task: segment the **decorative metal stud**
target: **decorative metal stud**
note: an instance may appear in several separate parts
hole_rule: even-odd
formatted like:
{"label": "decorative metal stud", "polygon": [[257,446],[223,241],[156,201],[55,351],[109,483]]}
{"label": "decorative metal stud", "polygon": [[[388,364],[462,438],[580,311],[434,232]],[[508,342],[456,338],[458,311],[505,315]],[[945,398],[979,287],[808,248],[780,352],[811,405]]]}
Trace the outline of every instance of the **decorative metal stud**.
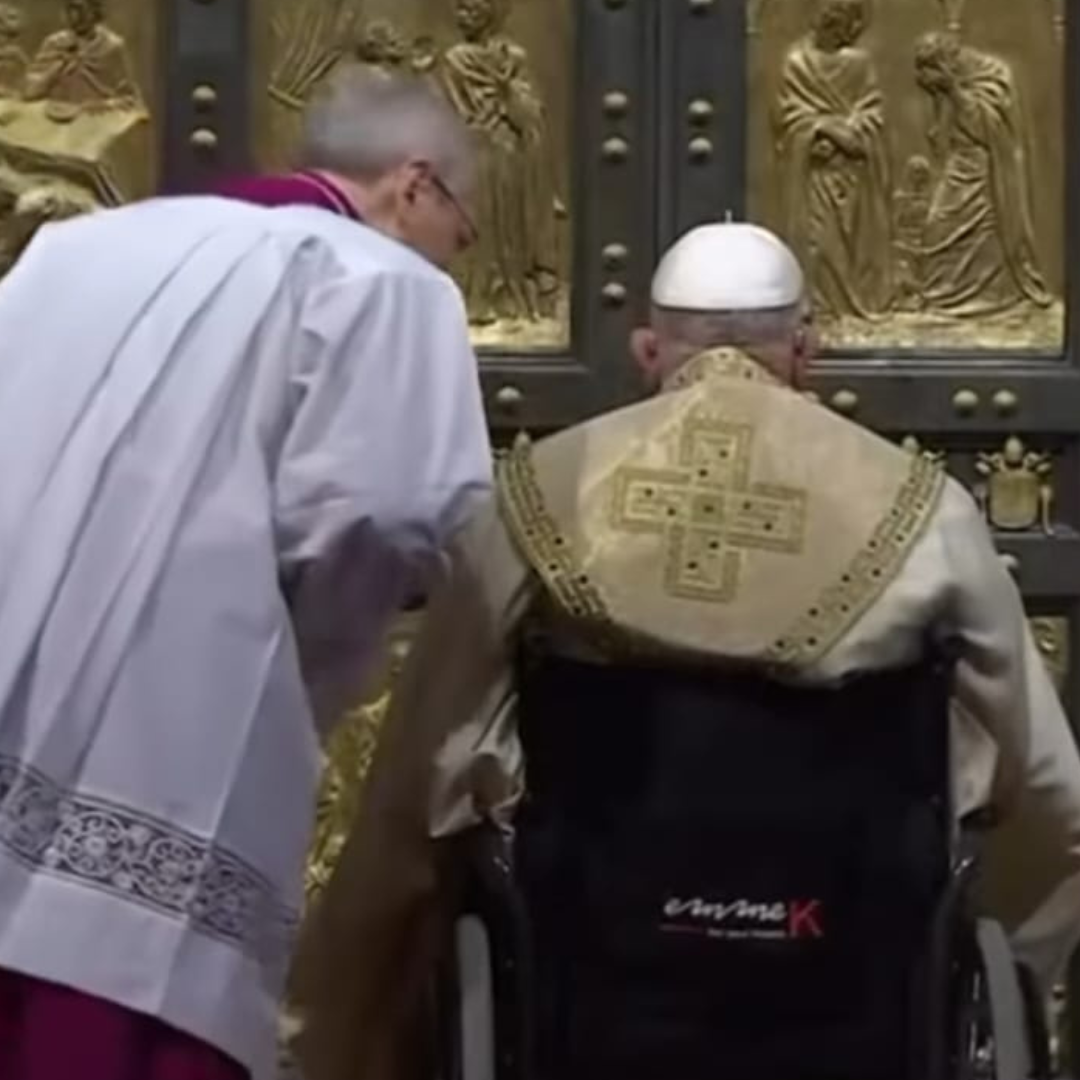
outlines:
{"label": "decorative metal stud", "polygon": [[626,116],[629,110],[629,97],[624,91],[610,91],[604,94],[602,103],[605,115],[613,119],[619,119]]}
{"label": "decorative metal stud", "polygon": [[602,154],[605,161],[616,164],[625,162],[629,155],[629,144],[626,139],[616,136],[605,140],[602,147]]}
{"label": "decorative metal stud", "polygon": [[842,389],[833,394],[830,402],[831,406],[835,411],[844,415],[852,415],[857,411],[859,404],[859,397],[855,392],[848,389]]}
{"label": "decorative metal stud", "polygon": [[702,137],[698,137],[691,140],[688,146],[688,150],[691,160],[699,163],[703,163],[711,160],[713,153],[713,144],[708,138]]}
{"label": "decorative metal stud", "polygon": [[616,282],[610,282],[603,287],[602,292],[602,297],[605,304],[610,307],[615,308],[621,308],[626,302],[628,293],[626,287],[620,283]]}
{"label": "decorative metal stud", "polygon": [[952,398],[952,404],[955,414],[962,417],[970,417],[978,410],[980,403],[980,398],[974,390],[964,388],[957,391]]}
{"label": "decorative metal stud", "polygon": [[605,246],[602,251],[602,258],[605,268],[612,271],[619,270],[625,267],[629,256],[628,248],[624,244],[618,243],[612,243]]}
{"label": "decorative metal stud", "polygon": [[692,124],[703,126],[711,122],[715,114],[715,109],[712,103],[706,99],[702,98],[692,100],[688,107],[688,118]]}
{"label": "decorative metal stud", "polygon": [[217,133],[209,127],[202,127],[194,130],[191,134],[189,138],[190,145],[195,149],[202,151],[213,151],[218,147],[219,141]]}
{"label": "decorative metal stud", "polygon": [[519,408],[525,402],[525,397],[521,390],[512,385],[507,385],[500,388],[495,397],[495,403],[501,409],[509,411]]}
{"label": "decorative metal stud", "polygon": [[217,104],[218,98],[218,94],[216,89],[212,84],[205,83],[197,85],[192,91],[191,99],[194,105],[201,110],[207,110],[212,108]]}
{"label": "decorative metal stud", "polygon": [[1015,415],[1019,409],[1019,399],[1016,393],[1008,389],[1003,389],[998,391],[993,395],[992,402],[994,409],[1000,417],[1007,418]]}

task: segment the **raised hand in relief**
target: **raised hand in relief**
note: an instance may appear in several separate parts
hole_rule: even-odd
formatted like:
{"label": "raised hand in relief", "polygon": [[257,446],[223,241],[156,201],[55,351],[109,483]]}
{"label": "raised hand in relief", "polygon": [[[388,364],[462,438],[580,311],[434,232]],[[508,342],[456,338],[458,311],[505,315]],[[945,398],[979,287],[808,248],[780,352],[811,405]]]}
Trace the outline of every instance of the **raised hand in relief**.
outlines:
{"label": "raised hand in relief", "polygon": [[873,60],[861,43],[870,16],[865,0],[823,0],[807,33],[787,50],[774,114],[777,153],[780,163],[785,237],[795,250],[808,273],[815,309],[828,318],[851,316],[872,320],[888,309],[892,294],[890,261],[879,256],[890,245],[890,190],[884,102]]}

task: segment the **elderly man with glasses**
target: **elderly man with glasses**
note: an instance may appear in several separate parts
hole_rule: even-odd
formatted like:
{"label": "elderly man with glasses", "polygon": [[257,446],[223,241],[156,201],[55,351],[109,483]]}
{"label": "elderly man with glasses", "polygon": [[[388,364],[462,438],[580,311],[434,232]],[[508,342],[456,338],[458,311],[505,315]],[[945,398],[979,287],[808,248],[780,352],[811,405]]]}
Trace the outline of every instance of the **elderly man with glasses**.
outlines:
{"label": "elderly man with glasses", "polygon": [[476,241],[476,228],[470,204],[475,176],[472,136],[453,110],[422,80],[390,73],[372,74],[357,64],[340,68],[307,111],[297,156],[298,168],[289,174],[233,178],[215,188],[217,194],[267,206],[313,205],[350,217],[410,246],[442,269]]}
{"label": "elderly man with glasses", "polygon": [[9,470],[0,505],[0,1080],[265,1080],[275,1072],[276,1017],[302,901],[302,878],[321,763],[318,738],[354,698],[390,620],[407,600],[430,589],[446,566],[445,545],[491,486],[491,456],[463,297],[441,268],[473,239],[465,204],[473,173],[468,131],[445,102],[417,83],[364,77],[344,68],[307,117],[304,172],[238,184],[230,197],[160,198],[43,227],[0,284],[0,336],[5,342],[5,378],[0,388],[0,454]]}

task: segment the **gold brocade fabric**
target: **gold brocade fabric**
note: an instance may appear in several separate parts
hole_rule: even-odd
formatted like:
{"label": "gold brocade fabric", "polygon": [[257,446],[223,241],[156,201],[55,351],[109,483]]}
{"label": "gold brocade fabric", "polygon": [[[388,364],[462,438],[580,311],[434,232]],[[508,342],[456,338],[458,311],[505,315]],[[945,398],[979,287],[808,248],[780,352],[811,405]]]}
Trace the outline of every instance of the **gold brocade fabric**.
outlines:
{"label": "gold brocade fabric", "polygon": [[329,881],[354,819],[363,785],[373,760],[382,723],[389,706],[390,694],[388,690],[376,701],[351,711],[335,731],[327,747],[327,762],[321,782],[317,804],[315,832],[305,873],[305,901],[309,907]]}
{"label": "gold brocade fabric", "polygon": [[314,834],[305,871],[305,899],[308,909],[329,880],[354,822],[362,790],[376,752],[383,722],[388,711],[395,683],[407,656],[409,646],[417,630],[419,620],[413,616],[402,616],[392,631],[387,646],[387,654],[364,701],[349,712],[335,729],[325,748],[326,762],[318,794]]}
{"label": "gold brocade fabric", "polygon": [[827,653],[890,583],[936,506],[944,476],[935,464],[901,450],[776,382],[762,367],[734,349],[709,351],[683,367],[660,396],[562,433],[535,447],[523,439],[500,464],[499,489],[505,519],[523,553],[565,615],[610,641],[622,640],[661,650],[765,662],[781,668],[803,669]]}

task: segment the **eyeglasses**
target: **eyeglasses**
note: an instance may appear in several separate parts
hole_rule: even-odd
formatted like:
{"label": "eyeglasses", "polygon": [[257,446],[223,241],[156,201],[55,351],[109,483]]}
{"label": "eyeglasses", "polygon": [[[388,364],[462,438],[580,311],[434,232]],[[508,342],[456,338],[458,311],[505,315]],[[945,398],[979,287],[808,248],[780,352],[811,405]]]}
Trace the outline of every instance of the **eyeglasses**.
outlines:
{"label": "eyeglasses", "polygon": [[475,243],[479,235],[478,229],[471,215],[438,174],[431,168],[428,174],[432,183],[439,192],[455,209],[465,226],[469,243]]}

